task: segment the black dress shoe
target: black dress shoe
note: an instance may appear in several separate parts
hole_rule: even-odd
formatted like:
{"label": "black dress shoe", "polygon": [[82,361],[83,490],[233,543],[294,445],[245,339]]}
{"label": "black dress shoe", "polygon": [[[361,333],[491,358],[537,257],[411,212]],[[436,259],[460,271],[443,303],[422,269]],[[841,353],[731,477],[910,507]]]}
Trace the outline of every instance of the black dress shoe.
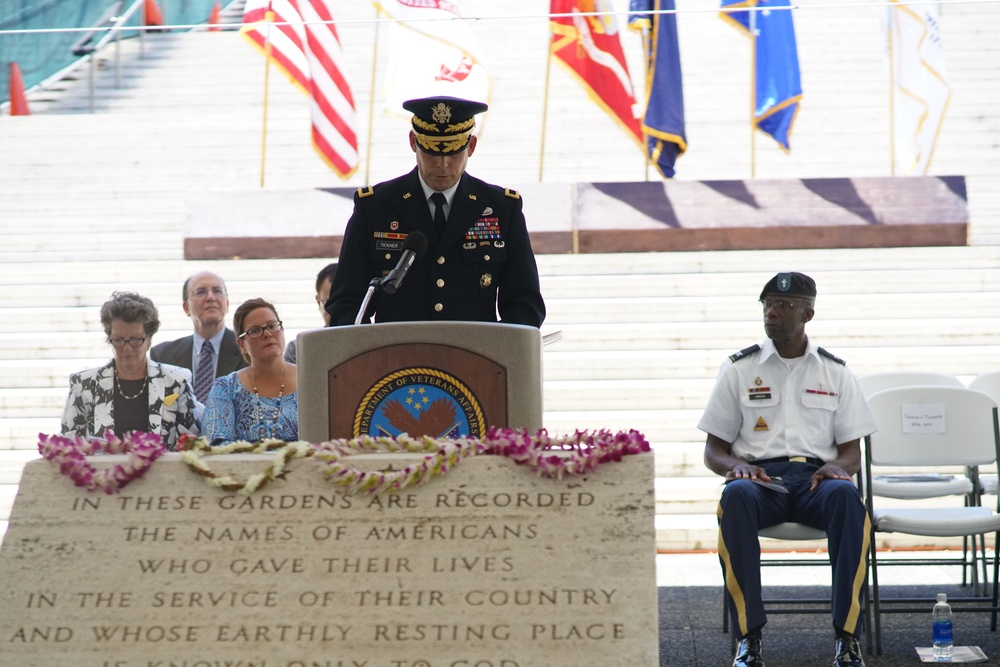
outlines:
{"label": "black dress shoe", "polygon": [[865,667],[859,640],[851,636],[836,639],[836,655],[833,663],[833,667]]}
{"label": "black dress shoe", "polygon": [[764,667],[765,664],[762,655],[762,641],[760,637],[749,636],[740,640],[738,647],[736,656],[733,663],[733,667]]}

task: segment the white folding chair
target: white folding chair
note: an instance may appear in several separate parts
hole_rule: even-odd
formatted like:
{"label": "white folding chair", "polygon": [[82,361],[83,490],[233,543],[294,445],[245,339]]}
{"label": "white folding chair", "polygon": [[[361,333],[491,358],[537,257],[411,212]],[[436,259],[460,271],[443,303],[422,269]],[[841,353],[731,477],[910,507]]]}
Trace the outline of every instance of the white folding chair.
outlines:
{"label": "white folding chair", "polygon": [[[878,474],[870,481],[873,494],[880,497],[908,500],[933,498],[964,494],[969,504],[973,502],[974,485],[971,478],[978,471],[966,470],[964,474],[914,475],[887,473]],[[861,376],[857,379],[865,397],[886,389],[907,386],[929,385],[938,386],[965,387],[963,383],[954,375],[928,371],[889,371]],[[968,559],[969,567],[962,570],[962,586],[966,585],[970,580],[975,581],[977,575],[974,571],[976,564],[976,540],[972,539],[972,557],[969,558],[969,540],[963,539],[963,557]]]}
{"label": "white folding chair", "polygon": [[928,371],[889,371],[865,375],[857,377],[859,384],[865,397],[886,389],[904,386],[927,385],[963,387],[965,386],[956,376],[948,374]]}
{"label": "white folding chair", "polygon": [[[969,388],[984,392],[1000,405],[1000,370],[995,370],[978,374],[969,384]],[[981,493],[991,495],[997,495],[1000,484],[997,473],[990,473],[988,474],[980,474],[979,478]]]}
{"label": "white folding chair", "polygon": [[[867,479],[873,479],[873,469],[879,466],[906,466],[935,472],[943,467],[960,466],[977,471],[978,466],[994,464],[1000,456],[1000,431],[997,424],[997,403],[985,393],[962,387],[916,386],[888,389],[874,393],[867,400],[879,430],[865,438],[865,468]],[[971,502],[957,507],[888,507],[866,484],[866,501],[872,517],[871,545],[877,544],[877,533],[896,532],[929,537],[974,537],[992,533],[995,541],[1000,535],[1000,498],[995,509],[980,506],[978,492],[973,493]],[[869,553],[876,652],[881,654],[881,613],[926,613],[931,601],[899,598],[883,600],[878,581],[879,559],[875,548]],[[1000,562],[994,549],[992,593],[985,595],[948,599],[957,611],[983,611],[991,613],[991,629],[996,630],[998,606],[998,580]],[[949,564],[969,566],[964,552],[962,558],[931,558],[916,560],[882,560],[881,565],[936,565]]]}

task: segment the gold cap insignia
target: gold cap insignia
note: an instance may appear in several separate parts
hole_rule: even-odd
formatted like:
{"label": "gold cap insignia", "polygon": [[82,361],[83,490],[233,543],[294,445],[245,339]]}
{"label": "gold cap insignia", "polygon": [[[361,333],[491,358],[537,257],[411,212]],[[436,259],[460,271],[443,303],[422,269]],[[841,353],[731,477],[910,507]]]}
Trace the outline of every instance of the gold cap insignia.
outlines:
{"label": "gold cap insignia", "polygon": [[442,102],[431,108],[432,119],[437,123],[442,124],[450,122],[452,113],[451,112],[451,107],[447,106]]}

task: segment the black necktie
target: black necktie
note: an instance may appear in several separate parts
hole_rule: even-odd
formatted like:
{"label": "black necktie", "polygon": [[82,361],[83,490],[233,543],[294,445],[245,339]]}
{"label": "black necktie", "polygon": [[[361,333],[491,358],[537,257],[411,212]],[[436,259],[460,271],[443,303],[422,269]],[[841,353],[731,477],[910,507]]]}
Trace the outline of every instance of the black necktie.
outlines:
{"label": "black necktie", "polygon": [[430,199],[435,205],[434,221],[436,229],[439,233],[443,231],[446,223],[446,218],[444,208],[447,202],[446,198],[442,192],[436,192],[431,195]]}

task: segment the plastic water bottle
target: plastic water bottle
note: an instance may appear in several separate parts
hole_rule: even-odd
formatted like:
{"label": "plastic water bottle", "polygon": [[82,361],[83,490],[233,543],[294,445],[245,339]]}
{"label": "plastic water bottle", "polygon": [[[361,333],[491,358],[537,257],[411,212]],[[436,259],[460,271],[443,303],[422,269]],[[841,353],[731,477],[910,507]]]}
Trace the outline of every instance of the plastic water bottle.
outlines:
{"label": "plastic water bottle", "polygon": [[950,606],[947,602],[947,595],[940,592],[937,596],[937,601],[933,609],[933,654],[935,662],[951,662],[953,654],[953,613]]}

